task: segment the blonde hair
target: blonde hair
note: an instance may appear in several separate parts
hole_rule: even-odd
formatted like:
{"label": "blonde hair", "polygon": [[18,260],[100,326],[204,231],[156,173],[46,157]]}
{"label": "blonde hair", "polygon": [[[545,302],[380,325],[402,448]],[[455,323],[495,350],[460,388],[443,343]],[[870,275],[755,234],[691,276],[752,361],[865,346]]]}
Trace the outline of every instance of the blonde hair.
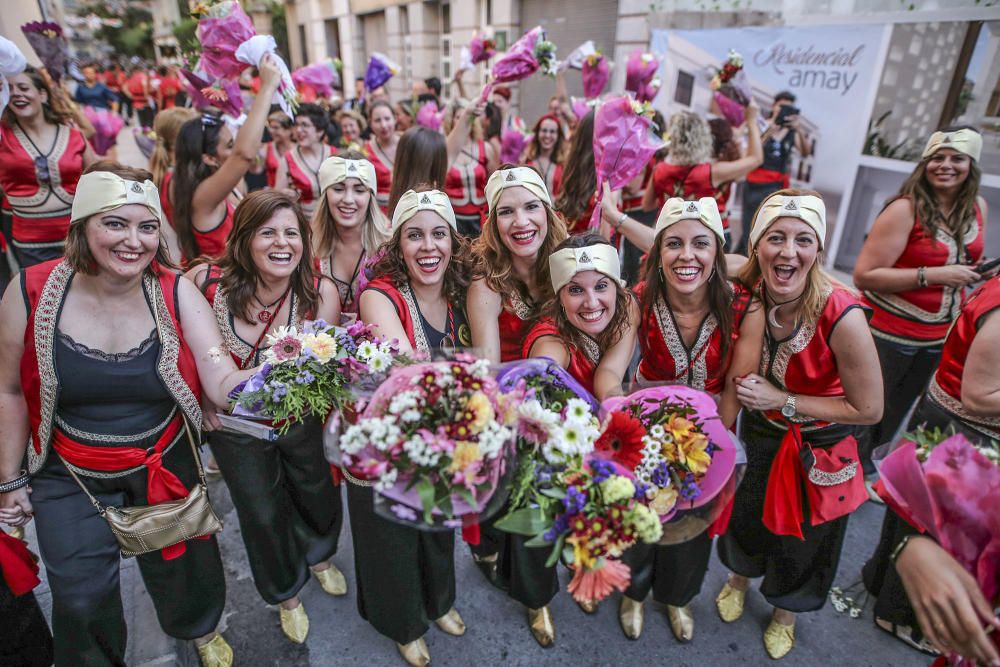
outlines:
{"label": "blonde hair", "polygon": [[[327,195],[326,189],[321,194],[311,223],[314,255],[322,259],[331,255],[339,238]],[[370,257],[375,255],[379,247],[391,238],[391,224],[378,205],[375,194],[371,192],[365,219],[362,223],[362,244],[365,254]],[[342,151],[339,156],[346,159],[359,160],[367,160],[366,156],[356,151]]]}
{"label": "blonde hair", "polygon": [[675,165],[683,166],[700,164],[711,161],[713,142],[710,128],[706,120],[697,114],[689,111],[680,111],[671,116],[668,126],[670,141],[668,156],[669,162]]}
{"label": "blonde hair", "polygon": [[[450,133],[457,121],[457,117],[462,108],[460,100],[456,99],[449,103],[445,108],[445,112],[442,121],[442,132],[446,136]],[[474,141],[480,141],[484,139],[485,134],[479,118],[475,118],[470,126],[469,138]]]}
{"label": "blonde hair", "polygon": [[174,157],[174,144],[181,127],[186,122],[197,116],[198,112],[193,109],[174,107],[161,111],[156,115],[153,126],[153,130],[156,136],[156,143],[149,162],[149,170],[152,174],[152,179],[158,188],[162,186],[163,178],[173,165]]}

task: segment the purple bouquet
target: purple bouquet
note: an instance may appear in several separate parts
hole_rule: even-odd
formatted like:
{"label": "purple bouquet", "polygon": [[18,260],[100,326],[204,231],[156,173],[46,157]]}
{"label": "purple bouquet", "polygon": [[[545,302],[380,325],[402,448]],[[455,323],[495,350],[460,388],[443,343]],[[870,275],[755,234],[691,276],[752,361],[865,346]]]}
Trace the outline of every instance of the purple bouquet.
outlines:
{"label": "purple bouquet", "polygon": [[22,32],[48,72],[53,81],[58,84],[69,71],[70,61],[67,41],[59,24],[52,22],[30,22],[21,26]]}
{"label": "purple bouquet", "polygon": [[495,41],[484,37],[479,31],[475,31],[468,47],[473,65],[487,61],[496,55]]}
{"label": "purple bouquet", "polygon": [[399,65],[392,61],[385,55],[375,51],[370,57],[364,78],[366,91],[372,91],[384,85],[393,76],[399,73],[400,69]]}
{"label": "purple bouquet", "polygon": [[229,115],[237,117],[242,113],[243,101],[237,80],[218,80],[213,83],[187,70],[180,70],[187,81],[189,93],[194,107],[198,109],[205,109],[211,107],[217,108]]}
{"label": "purple bouquet", "polygon": [[338,65],[339,61],[328,58],[322,61],[305,66],[294,71],[291,75],[296,87],[304,97],[308,97],[308,93],[304,93],[303,89],[308,89],[311,93],[314,100],[316,96],[328,97],[333,94],[335,88],[341,87],[340,69],[343,65]]}

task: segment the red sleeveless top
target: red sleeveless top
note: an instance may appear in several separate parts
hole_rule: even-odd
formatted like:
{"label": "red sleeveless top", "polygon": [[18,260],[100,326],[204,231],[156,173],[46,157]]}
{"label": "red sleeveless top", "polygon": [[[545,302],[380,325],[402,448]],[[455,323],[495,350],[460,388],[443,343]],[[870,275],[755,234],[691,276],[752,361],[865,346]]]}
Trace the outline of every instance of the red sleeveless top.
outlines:
{"label": "red sleeveless top", "polygon": [[445,183],[445,192],[449,196],[456,216],[469,217],[479,216],[480,225],[485,223],[488,208],[485,196],[485,188],[487,180],[487,159],[484,141],[478,141],[477,146],[477,152],[476,162],[462,165],[454,165],[448,170]]}
{"label": "red sleeveless top", "polygon": [[656,167],[653,174],[653,181],[657,199],[657,207],[661,208],[666,199],[672,197],[681,197],[685,199],[697,199],[703,197],[712,197],[716,199],[724,224],[724,228],[728,228],[728,218],[725,214],[725,206],[728,195],[721,192],[712,185],[711,163],[703,163],[696,165],[676,165],[661,161]]}
{"label": "red sleeveless top", "polygon": [[537,161],[531,160],[526,163],[525,166],[531,167],[537,170],[542,176],[551,199],[554,200],[560,191],[563,174],[563,165],[556,163],[550,163],[548,170],[543,170]]}
{"label": "red sleeveless top", "polygon": [[523,343],[526,335],[530,329],[533,321],[528,307],[518,298],[503,297],[503,309],[498,318],[498,323],[500,342],[501,362],[513,361],[523,359]]}
{"label": "red sleeveless top", "polygon": [[[30,472],[37,472],[45,462],[51,442],[55,411],[59,393],[59,379],[55,364],[54,344],[59,317],[73,272],[69,264],[62,258],[41,263],[25,269],[23,273],[24,289],[29,313],[24,334],[24,350],[20,364],[20,376],[31,428],[30,443],[28,454]],[[156,369],[162,383],[188,418],[193,428],[200,428],[202,416],[200,404],[201,389],[194,357],[184,340],[178,313],[177,294],[178,274],[158,269],[154,262],[153,269],[160,271],[157,277],[146,275],[143,279],[144,290],[158,313],[160,323],[161,355]]]}
{"label": "red sleeveless top", "polygon": [[390,196],[392,181],[392,172],[391,167],[383,162],[379,156],[380,151],[377,151],[372,140],[365,143],[364,147],[364,151],[368,159],[374,167],[376,176],[376,200],[383,213],[388,214],[388,205]]}
{"label": "red sleeveless top", "polygon": [[[637,374],[646,381],[679,383],[717,395],[723,391],[735,344],[739,335],[739,328],[750,305],[752,297],[750,292],[737,282],[729,282],[733,295],[733,329],[726,356],[722,356],[722,338],[716,317],[711,313],[701,322],[695,342],[690,349],[684,344],[669,306],[661,296],[650,311],[643,315],[639,338],[641,357]],[[646,283],[641,283],[634,288],[640,299]]]}
{"label": "red sleeveless top", "polygon": [[[13,217],[12,239],[15,243],[57,245],[65,241],[70,220],[71,206],[83,168],[84,154],[88,145],[81,132],[74,128],[62,125],[58,126],[55,141],[46,155],[40,152],[50,146],[36,147],[20,127],[0,123],[0,186],[9,202]],[[48,180],[40,180],[35,160],[45,160]]]}
{"label": "red sleeveless top", "polygon": [[265,165],[266,181],[269,188],[274,188],[276,183],[276,177],[280,159],[273,141],[265,144],[266,148],[265,159]]}
{"label": "red sleeveless top", "polygon": [[160,187],[158,188],[160,204],[167,221],[172,227],[174,226],[173,217],[173,207],[169,197],[169,186],[173,176],[173,170],[171,167],[163,176]]}
{"label": "red sleeveless top", "polygon": [[566,220],[569,234],[571,235],[588,232],[589,224],[596,205],[596,195],[592,195],[588,201],[587,207],[581,217],[572,221]]}
{"label": "red sleeveless top", "polygon": [[[845,396],[835,356],[829,345],[830,338],[836,326],[847,313],[857,307],[869,311],[854,293],[844,287],[832,286],[827,291],[821,315],[815,324],[802,323],[793,334],[782,340],[774,340],[766,329],[760,365],[760,375],[770,380],[779,388],[794,394],[823,397],[836,397]],[[812,430],[829,424],[797,415],[790,420],[802,424],[803,430]],[[787,425],[779,410],[766,411],[764,415],[773,425],[786,429]]]}
{"label": "red sleeveless top", "polygon": [[[874,335],[885,340],[921,347],[939,346],[943,343],[952,322],[958,315],[964,299],[964,289],[933,285],[891,294],[871,291],[863,292],[865,303],[873,309],[871,327]],[[892,268],[906,268],[933,267],[957,264],[974,265],[983,257],[984,243],[982,214],[977,204],[975,208],[976,220],[960,243],[946,231],[940,229],[932,240],[916,218],[903,252],[894,264]]]}
{"label": "red sleeveless top", "polygon": [[[307,216],[310,216],[320,195],[320,188],[318,178],[318,170],[314,170],[301,158],[297,147],[285,153],[284,159],[287,165],[289,182],[290,186],[298,192],[300,197],[299,202]],[[331,146],[324,146],[325,154],[324,159],[335,154],[335,149]]]}
{"label": "red sleeveless top", "polygon": [[224,219],[215,227],[208,231],[203,232],[191,227],[198,248],[199,256],[216,259],[223,255],[226,248],[228,236],[233,226],[233,214],[236,207],[226,198],[226,213]]}
{"label": "red sleeveless top", "polygon": [[[594,377],[597,366],[597,361],[591,359],[586,352],[573,346],[569,346],[570,358],[566,371],[584,387],[589,393],[594,394]],[[531,354],[531,348],[541,337],[552,336],[562,339],[561,335],[553,320],[549,318],[542,318],[532,327],[525,337],[522,349],[522,358],[529,358]]]}
{"label": "red sleeveless top", "polygon": [[945,341],[940,362],[929,389],[931,396],[957,419],[970,425],[995,439],[1000,441],[1000,416],[988,417],[973,416],[964,407],[961,402],[962,378],[969,350],[985,317],[1000,308],[1000,277],[994,277],[979,287],[966,302]]}

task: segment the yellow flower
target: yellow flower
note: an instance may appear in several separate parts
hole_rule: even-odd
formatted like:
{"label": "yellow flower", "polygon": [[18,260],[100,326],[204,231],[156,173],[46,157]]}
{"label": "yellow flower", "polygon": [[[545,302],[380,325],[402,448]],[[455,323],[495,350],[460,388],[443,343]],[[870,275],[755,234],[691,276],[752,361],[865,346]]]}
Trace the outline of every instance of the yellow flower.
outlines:
{"label": "yellow flower", "polygon": [[648,506],[660,516],[668,514],[673,509],[676,504],[678,496],[678,492],[672,486],[665,488],[655,488],[655,494]]}
{"label": "yellow flower", "polygon": [[708,437],[701,433],[692,433],[688,438],[682,441],[678,441],[677,445],[680,462],[684,464],[691,472],[697,475],[704,474],[707,470],[711,463],[711,457],[706,450],[709,443]]}
{"label": "yellow flower", "polygon": [[307,334],[302,337],[302,344],[304,348],[309,348],[316,356],[320,363],[326,363],[336,356],[337,348],[336,340],[331,336],[325,333]]}
{"label": "yellow flower", "polygon": [[473,415],[470,421],[470,427],[473,433],[479,433],[489,423],[494,420],[495,414],[489,399],[483,392],[477,391],[472,394],[467,401],[465,409]]}
{"label": "yellow flower", "polygon": [[596,564],[596,559],[586,547],[587,537],[578,538],[574,536],[569,536],[566,541],[572,544],[574,553],[573,564],[584,569],[592,569]]}
{"label": "yellow flower", "polygon": [[675,441],[685,439],[689,433],[697,428],[695,424],[691,421],[682,416],[676,415],[672,415],[666,426],[667,430],[673,437]]}
{"label": "yellow flower", "polygon": [[465,470],[471,465],[479,461],[481,457],[477,443],[463,440],[458,442],[452,455],[452,462],[447,470],[451,473]]}

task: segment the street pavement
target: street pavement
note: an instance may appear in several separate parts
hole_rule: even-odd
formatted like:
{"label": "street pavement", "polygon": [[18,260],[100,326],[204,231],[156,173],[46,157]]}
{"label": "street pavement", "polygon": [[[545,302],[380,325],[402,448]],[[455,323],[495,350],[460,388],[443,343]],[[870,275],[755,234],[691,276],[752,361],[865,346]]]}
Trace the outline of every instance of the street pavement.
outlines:
{"label": "street pavement", "polygon": [[[714,598],[726,578],[726,570],[714,555],[701,595],[692,604],[696,625],[694,641],[681,645],[673,638],[664,612],[647,600],[645,630],[639,641],[626,640],[617,621],[618,594],[605,601],[593,617],[583,613],[564,590],[569,576],[561,570],[562,590],[551,604],[558,636],[553,648],[539,648],[527,629],[523,607],[489,584],[475,566],[465,545],[456,539],[457,607],[469,627],[465,637],[453,638],[432,626],[426,636],[434,665],[586,666],[633,664],[668,664],[680,667],[771,664],[760,639],[769,619],[769,607],[757,592],[748,593],[746,612],[738,622],[724,625],[715,611]],[[314,579],[300,593],[312,625],[305,645],[292,644],[280,631],[277,608],[263,602],[254,588],[236,514],[224,481],[210,482],[211,500],[226,523],[220,538],[227,582],[227,606],[221,629],[235,650],[237,664],[257,666],[403,665],[392,642],[378,634],[357,612],[350,521],[345,521],[334,563],[346,574],[349,594],[338,599],[325,594]],[[836,612],[829,603],[819,612],[800,615],[796,629],[796,648],[781,663],[788,666],[847,666],[912,667],[929,664],[931,660],[901,644],[873,626],[870,600],[861,619]],[[122,592],[129,630],[128,665],[198,665],[192,646],[163,635],[133,559],[121,562]],[[861,567],[877,541],[884,508],[868,502],[851,517],[836,583],[844,589],[859,582]],[[119,156],[125,162],[139,167],[145,163],[126,128],[119,139]],[[44,580],[36,593],[47,616],[51,614],[51,594]],[[36,550],[32,524],[27,535]]]}

